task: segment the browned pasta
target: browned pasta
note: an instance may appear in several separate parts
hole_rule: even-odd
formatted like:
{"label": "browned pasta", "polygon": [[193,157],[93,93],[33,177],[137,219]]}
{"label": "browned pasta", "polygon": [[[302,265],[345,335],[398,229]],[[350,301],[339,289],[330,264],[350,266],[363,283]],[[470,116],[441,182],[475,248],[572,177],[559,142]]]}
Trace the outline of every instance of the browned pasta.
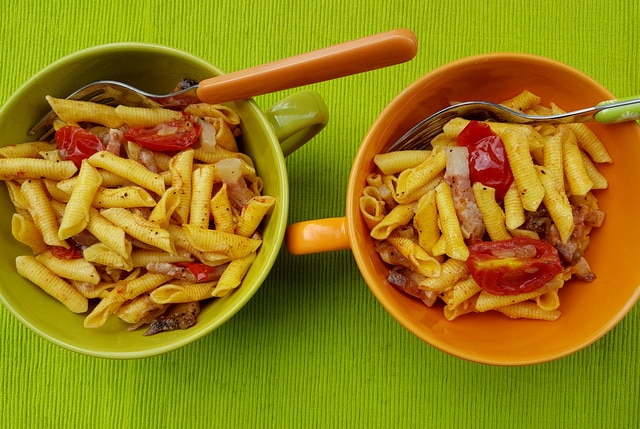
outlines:
{"label": "browned pasta", "polygon": [[66,306],[71,311],[75,313],[83,313],[87,311],[88,305],[88,300],[74,288],[39,262],[32,256],[18,256],[16,259],[16,265],[18,273],[32,282]]}
{"label": "browned pasta", "polygon": [[114,224],[136,239],[151,246],[161,249],[168,253],[175,253],[175,249],[170,234],[168,230],[145,218],[141,215],[122,208],[110,208],[99,211],[101,215]]}
{"label": "browned pasta", "polygon": [[94,265],[82,258],[66,259],[61,259],[56,257],[48,250],[39,253],[35,259],[55,274],[69,281],[76,281],[94,284],[98,284],[101,280],[98,272]]}
{"label": "browned pasta", "polygon": [[165,190],[165,185],[164,180],[159,174],[151,172],[141,164],[133,160],[122,158],[107,151],[100,151],[88,158],[88,162],[95,167],[104,169],[154,192],[158,195],[162,195]]}
{"label": "browned pasta", "polygon": [[84,326],[88,328],[96,328],[104,325],[109,317],[115,313],[118,309],[127,299],[124,292],[126,289],[126,282],[123,281],[116,284],[111,291],[110,291],[100,300],[96,306],[84,319]]}
{"label": "browned pasta", "polygon": [[56,98],[49,96],[45,96],[47,101],[62,121],[68,124],[75,124],[85,121],[90,121],[114,128],[122,125],[123,120],[120,116],[116,114],[114,107],[105,104]]}
{"label": "browned pasta", "polygon": [[427,159],[415,167],[402,171],[398,176],[398,182],[396,186],[396,193],[397,197],[401,198],[424,186],[437,176],[445,167],[446,162],[444,152],[440,151],[433,151]]}
{"label": "browned pasta", "polygon": [[58,246],[66,248],[70,246],[63,240],[58,237],[59,222],[51,204],[44,190],[44,186],[40,180],[33,180],[29,179],[24,181],[21,187],[22,193],[27,203],[29,214],[40,231],[45,242],[51,246]]}
{"label": "browned pasta", "polygon": [[162,314],[168,305],[164,304],[158,303],[151,299],[150,295],[146,294],[134,299],[120,306],[115,313],[117,317],[126,322],[132,324],[132,327],[136,327],[141,324],[151,322],[154,316]]}
{"label": "browned pasta", "polygon": [[44,159],[28,158],[0,158],[0,180],[13,180],[36,179],[46,178],[56,180],[67,179],[77,172],[77,167],[70,161],[53,161]]}
{"label": "browned pasta", "polygon": [[498,308],[496,310],[510,318],[528,318],[542,320],[554,321],[558,319],[561,314],[559,310],[545,310],[538,307],[535,303],[526,301],[528,302],[523,302]]}
{"label": "browned pasta", "polygon": [[46,152],[57,149],[57,145],[55,143],[45,142],[28,142],[24,143],[8,145],[0,148],[0,158],[39,158],[41,152]]}
{"label": "browned pasta", "polygon": [[525,111],[540,103],[541,98],[527,90],[524,90],[519,94],[507,100],[502,101],[501,104],[513,110]]}
{"label": "browned pasta", "polygon": [[14,213],[12,217],[11,229],[13,237],[18,241],[28,246],[32,249],[33,254],[39,254],[47,249],[47,245],[43,239],[40,231],[33,221],[28,217],[26,217],[18,213]]}
{"label": "browned pasta", "polygon": [[231,258],[240,258],[256,251],[261,244],[263,240],[244,237],[238,235],[226,233],[210,229],[196,227],[188,224],[184,226],[184,230],[189,241],[195,248],[203,252],[210,252],[225,255]]}
{"label": "browned pasta", "polygon": [[275,198],[271,196],[255,196],[257,197],[252,197],[244,207],[238,219],[238,222],[235,230],[235,234],[245,237],[251,237],[255,232],[264,218],[274,205],[276,202]]}
{"label": "browned pasta", "polygon": [[179,198],[179,203],[175,210],[175,215],[181,224],[186,223],[189,217],[189,211],[191,202],[191,184],[194,154],[194,149],[187,149],[176,154],[171,160],[169,167],[171,178],[171,186],[177,190]]}
{"label": "browned pasta", "polygon": [[153,290],[149,295],[152,301],[160,304],[179,303],[183,303],[203,300],[211,297],[214,289],[218,283],[217,281],[209,281],[211,282],[193,283],[181,283],[177,282],[173,283],[166,283]]}
{"label": "browned pasta", "polygon": [[227,268],[223,273],[218,282],[211,295],[215,297],[222,297],[228,295],[231,291],[239,286],[243,278],[256,257],[256,253],[254,252],[230,262]]}

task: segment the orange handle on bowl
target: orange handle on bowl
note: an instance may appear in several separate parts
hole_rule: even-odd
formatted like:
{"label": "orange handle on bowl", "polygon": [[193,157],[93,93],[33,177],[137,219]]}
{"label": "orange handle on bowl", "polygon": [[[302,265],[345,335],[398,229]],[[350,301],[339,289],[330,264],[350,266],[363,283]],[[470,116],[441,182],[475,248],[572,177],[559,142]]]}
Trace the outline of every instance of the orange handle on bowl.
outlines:
{"label": "orange handle on bowl", "polygon": [[213,104],[236,100],[319,82],[372,70],[405,62],[413,58],[417,51],[417,41],[414,33],[407,29],[396,29],[287,58],[243,70],[206,79],[200,82],[196,93],[200,100]]}
{"label": "orange handle on bowl", "polygon": [[293,255],[300,255],[350,249],[351,245],[347,229],[347,217],[336,217],[293,223],[287,227],[285,238],[288,251]]}

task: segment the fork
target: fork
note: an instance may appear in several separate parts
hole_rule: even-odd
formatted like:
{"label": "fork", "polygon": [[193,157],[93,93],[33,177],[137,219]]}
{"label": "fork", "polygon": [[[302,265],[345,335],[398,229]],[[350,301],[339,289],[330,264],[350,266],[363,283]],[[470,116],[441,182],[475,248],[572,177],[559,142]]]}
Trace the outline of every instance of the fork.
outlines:
{"label": "fork", "polygon": [[502,105],[485,101],[470,101],[457,103],[442,109],[419,122],[389,147],[386,152],[416,149],[421,150],[429,149],[433,138],[442,132],[444,125],[452,119],[458,117],[479,120],[492,120],[500,122],[523,124],[557,124],[595,121],[605,124],[636,120],[640,119],[640,97],[629,97],[613,100],[604,101],[592,107],[551,115],[531,115],[510,109]]}
{"label": "fork", "polygon": [[[413,58],[417,51],[417,42],[415,34],[410,29],[398,28],[290,57],[235,72],[209,78],[197,83],[192,81],[184,88],[168,94],[152,94],[118,81],[107,80],[94,82],[81,88],[66,98],[70,99],[97,102],[108,104],[125,104],[135,106],[159,105],[177,107],[181,99],[190,102],[194,100],[214,104],[242,99],[373,70],[405,62]],[[35,135],[45,131],[41,139],[51,134],[55,112],[49,112],[31,129],[30,134]]]}

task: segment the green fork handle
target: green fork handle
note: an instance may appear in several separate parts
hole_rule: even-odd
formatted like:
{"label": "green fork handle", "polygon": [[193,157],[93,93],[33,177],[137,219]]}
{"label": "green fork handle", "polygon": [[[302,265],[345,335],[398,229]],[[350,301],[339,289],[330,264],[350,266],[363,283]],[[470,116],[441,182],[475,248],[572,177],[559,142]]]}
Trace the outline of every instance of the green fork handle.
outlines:
{"label": "green fork handle", "polygon": [[604,101],[598,104],[593,108],[599,111],[594,116],[594,120],[600,123],[606,124],[630,121],[636,121],[640,120],[640,98],[636,96],[627,97]]}

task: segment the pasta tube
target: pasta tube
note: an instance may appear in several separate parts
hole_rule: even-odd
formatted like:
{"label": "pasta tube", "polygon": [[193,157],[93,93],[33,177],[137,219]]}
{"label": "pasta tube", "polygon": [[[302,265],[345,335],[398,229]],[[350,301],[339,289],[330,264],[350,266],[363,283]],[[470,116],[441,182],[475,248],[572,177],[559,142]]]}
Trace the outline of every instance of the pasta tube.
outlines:
{"label": "pasta tube", "polygon": [[39,262],[32,256],[18,256],[16,259],[16,267],[19,274],[31,281],[66,306],[71,311],[75,313],[83,313],[87,311],[88,307],[88,300],[74,288]]}
{"label": "pasta tube", "polygon": [[544,188],[540,182],[529,150],[529,143],[526,135],[515,131],[507,130],[501,134],[507,154],[516,185],[521,196],[523,206],[525,210],[531,211],[535,211],[542,201],[544,194]]}
{"label": "pasta tube", "polygon": [[145,188],[150,190],[158,195],[162,195],[165,190],[165,185],[164,180],[159,174],[151,172],[142,165],[134,160],[122,158],[107,151],[100,151],[88,158],[88,162],[95,167],[104,169],[124,178]]}
{"label": "pasta tube", "polygon": [[102,178],[98,171],[85,160],[83,159],[78,177],[78,182],[72,192],[63,215],[61,223],[57,234],[62,241],[77,234],[86,228],[89,221],[89,209],[96,193],[102,182]]}
{"label": "pasta tube", "polygon": [[227,256],[233,259],[244,257],[256,251],[261,244],[263,240],[244,237],[214,230],[196,227],[192,225],[188,224],[183,227],[189,241],[198,251],[215,253]]}
{"label": "pasta tube", "polygon": [[45,178],[56,180],[60,180],[70,178],[77,172],[77,168],[72,161],[54,161],[43,159],[21,158],[0,158],[0,180],[36,179]]}

